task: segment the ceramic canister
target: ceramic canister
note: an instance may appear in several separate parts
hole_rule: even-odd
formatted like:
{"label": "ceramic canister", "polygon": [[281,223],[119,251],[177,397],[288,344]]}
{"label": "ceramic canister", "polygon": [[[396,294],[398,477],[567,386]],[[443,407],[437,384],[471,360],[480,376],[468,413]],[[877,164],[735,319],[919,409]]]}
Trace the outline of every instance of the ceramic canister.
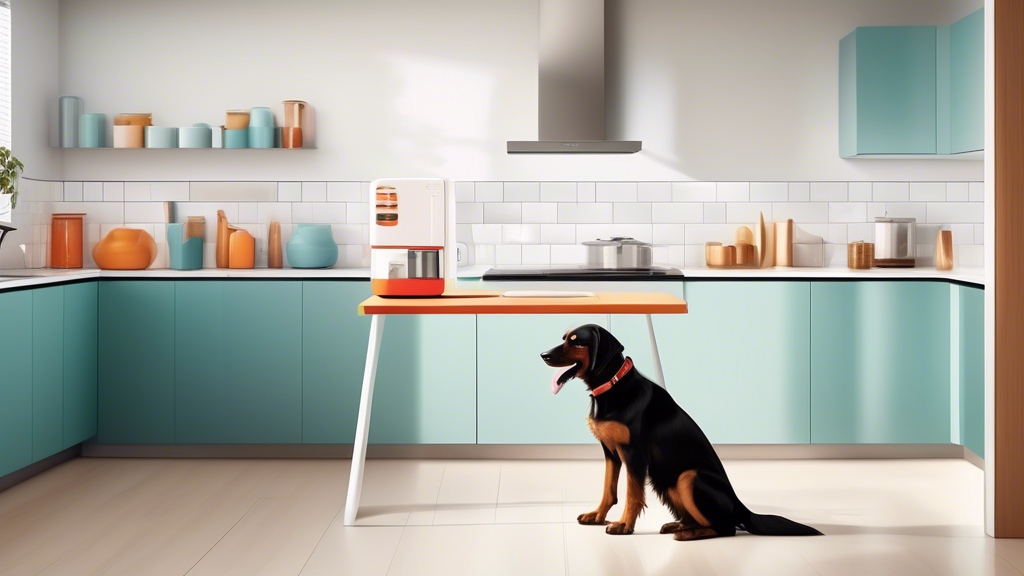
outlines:
{"label": "ceramic canister", "polygon": [[79,125],[79,146],[85,148],[100,148],[106,146],[105,135],[106,115],[99,113],[85,113],[80,116]]}
{"label": "ceramic canister", "polygon": [[143,148],[145,143],[145,127],[140,125],[114,125],[112,131],[114,148]]}
{"label": "ceramic canister", "polygon": [[249,132],[247,128],[243,129],[225,129],[223,132],[223,147],[235,149],[245,148],[249,148]]}
{"label": "ceramic canister", "polygon": [[79,132],[78,123],[84,108],[83,102],[81,98],[73,95],[64,95],[59,97],[59,128],[60,146],[65,148],[78,147]]}
{"label": "ceramic canister", "polygon": [[78,213],[54,213],[51,218],[50,259],[50,266],[54,268],[82,268],[83,262],[83,218],[86,214]]}
{"label": "ceramic canister", "polygon": [[180,127],[178,130],[178,146],[181,148],[211,148],[213,144],[213,130],[206,124],[196,124],[190,127]]}
{"label": "ceramic canister", "polygon": [[286,246],[286,252],[291,268],[327,268],[332,266],[338,261],[338,248],[333,236],[331,226],[322,224],[297,224]]}
{"label": "ceramic canister", "polygon": [[178,127],[156,126],[145,126],[145,148],[178,148]]}
{"label": "ceramic canister", "polygon": [[203,264],[203,238],[194,236],[184,241],[184,223],[169,223],[167,227],[167,235],[169,262],[170,268],[177,270],[192,270],[201,269]]}
{"label": "ceramic canister", "polygon": [[250,148],[275,148],[275,128],[272,126],[250,126],[248,129],[248,143]]}

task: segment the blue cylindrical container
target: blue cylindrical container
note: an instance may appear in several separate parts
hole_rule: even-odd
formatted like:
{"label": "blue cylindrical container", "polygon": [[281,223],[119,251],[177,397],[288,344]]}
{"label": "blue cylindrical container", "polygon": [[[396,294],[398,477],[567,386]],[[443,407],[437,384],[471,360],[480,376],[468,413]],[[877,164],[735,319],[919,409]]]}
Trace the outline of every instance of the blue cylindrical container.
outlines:
{"label": "blue cylindrical container", "polygon": [[59,138],[61,147],[70,148],[78,147],[79,137],[79,129],[78,124],[84,108],[83,100],[79,97],[71,95],[64,95],[59,97]]}
{"label": "blue cylindrical container", "polygon": [[203,239],[199,237],[193,237],[183,242],[183,223],[169,223],[167,227],[167,234],[169,261],[170,268],[177,270],[192,270],[201,269],[203,264]]}
{"label": "blue cylindrical container", "polygon": [[225,129],[223,132],[223,148],[249,148],[249,129]]}
{"label": "blue cylindrical container", "polygon": [[79,127],[79,147],[86,148],[100,148],[105,146],[105,134],[106,118],[105,114],[97,113],[85,113],[80,116]]}
{"label": "blue cylindrical container", "polygon": [[250,148],[274,148],[275,140],[275,130],[273,126],[250,126],[248,128],[248,139]]}

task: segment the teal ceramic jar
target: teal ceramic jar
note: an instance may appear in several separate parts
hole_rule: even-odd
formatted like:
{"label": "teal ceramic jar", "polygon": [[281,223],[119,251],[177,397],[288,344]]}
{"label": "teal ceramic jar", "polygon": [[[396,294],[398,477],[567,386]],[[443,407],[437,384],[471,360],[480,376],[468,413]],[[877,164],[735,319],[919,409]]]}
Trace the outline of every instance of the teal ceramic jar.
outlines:
{"label": "teal ceramic jar", "polygon": [[275,148],[275,131],[274,127],[249,126],[248,130],[248,139],[250,148]]}
{"label": "teal ceramic jar", "polygon": [[190,127],[180,127],[178,131],[179,133],[179,148],[212,148],[212,130],[208,124],[196,124]]}
{"label": "teal ceramic jar", "polygon": [[328,268],[337,263],[339,251],[333,236],[331,226],[322,224],[297,224],[286,246],[286,251],[290,266],[294,268]]}
{"label": "teal ceramic jar", "polygon": [[106,118],[105,114],[99,113],[85,113],[80,116],[79,125],[79,147],[88,148],[100,148],[105,146],[105,132]]}
{"label": "teal ceramic jar", "polygon": [[178,148],[178,127],[156,126],[145,126],[145,148]]}
{"label": "teal ceramic jar", "polygon": [[245,148],[249,148],[249,139],[248,141],[249,132],[247,128],[245,129],[227,129],[223,130],[223,148],[236,149]]}
{"label": "teal ceramic jar", "polygon": [[169,263],[170,269],[181,270],[192,270],[201,269],[203,265],[203,239],[199,237],[193,237],[183,242],[184,235],[183,231],[184,223],[169,223],[167,227],[167,234]]}

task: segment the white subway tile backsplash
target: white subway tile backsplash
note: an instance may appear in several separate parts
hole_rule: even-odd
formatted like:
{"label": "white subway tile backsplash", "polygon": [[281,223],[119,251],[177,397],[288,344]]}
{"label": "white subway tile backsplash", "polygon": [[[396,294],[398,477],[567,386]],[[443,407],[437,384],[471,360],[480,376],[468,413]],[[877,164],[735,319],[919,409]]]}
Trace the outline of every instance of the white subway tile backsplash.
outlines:
{"label": "white subway tile backsplash", "polygon": [[845,182],[812,182],[810,185],[810,199],[814,202],[848,202],[848,184]]}
{"label": "white subway tile backsplash", "polygon": [[789,195],[788,202],[810,202],[810,182],[794,182],[789,184]]}
{"label": "white subway tile backsplash", "polygon": [[927,204],[927,222],[932,223],[984,223],[984,204],[980,202],[954,203],[947,203],[931,202]]}
{"label": "white subway tile backsplash", "polygon": [[601,239],[607,239],[611,237],[628,237],[647,242],[652,242],[653,235],[651,224],[580,224],[576,226],[577,232],[577,241],[579,243]]}
{"label": "white subway tile backsplash", "polygon": [[73,201],[78,202],[83,201],[83,182],[64,182],[64,192],[63,201],[68,202]]}
{"label": "white subway tile backsplash", "polygon": [[175,208],[175,222],[185,222],[189,216],[203,216],[205,220],[205,241],[207,245],[215,243],[217,224],[217,210],[223,210],[228,221],[232,223],[238,222],[238,203],[212,203],[187,202],[177,204]]}
{"label": "white subway tile backsplash", "polygon": [[703,203],[703,222],[708,223],[722,223],[726,222],[726,203]]}
{"label": "white subway tile backsplash", "polygon": [[[54,202],[52,206],[53,213],[85,213],[86,215],[83,220],[84,224],[94,224],[119,226],[125,223],[125,204],[118,202]],[[39,239],[40,243],[47,242],[48,235]],[[160,217],[158,221],[163,221],[162,210]],[[49,217],[45,217],[48,224]]]}
{"label": "white subway tile backsplash", "polygon": [[829,222],[843,223],[856,222],[864,222],[867,216],[867,208],[866,203],[860,202],[831,202],[829,205]]}
{"label": "white subway tile backsplash", "polygon": [[483,223],[483,203],[456,202],[456,222],[466,224]]}
{"label": "white subway tile backsplash", "polygon": [[716,183],[712,182],[676,182],[672,184],[672,200],[675,202],[716,202]]}
{"label": "white subway tile backsplash", "polygon": [[682,245],[686,243],[685,230],[685,224],[653,224],[653,243],[658,244]]}
{"label": "white subway tile backsplash", "polygon": [[124,182],[104,182],[102,186],[103,194],[103,202],[115,202],[124,201]]}
{"label": "white subway tile backsplash", "polygon": [[343,203],[336,203],[327,202],[323,203],[312,203],[312,213],[313,223],[330,224],[345,224],[347,221],[347,215],[346,210],[347,204]]}
{"label": "white subway tile backsplash", "polygon": [[190,182],[152,182],[150,185],[151,201],[187,202],[191,200],[190,193]]}
{"label": "white subway tile backsplash", "polygon": [[985,224],[974,224],[974,236],[976,244],[985,244]]}
{"label": "white subway tile backsplash", "polygon": [[472,227],[472,241],[478,244],[501,244],[503,231],[501,224],[474,224]]}
{"label": "white subway tile backsplash", "polygon": [[750,191],[749,183],[745,182],[718,182],[716,197],[718,202],[745,202],[749,201]]}
{"label": "white subway tile backsplash", "polygon": [[672,202],[672,185],[668,182],[640,182],[638,185],[638,201],[643,202]]}
{"label": "white subway tile backsplash", "polygon": [[495,246],[495,264],[500,265],[518,265],[522,263],[522,253],[520,245],[513,245],[503,244]]}
{"label": "white subway tile backsplash", "polygon": [[820,244],[825,242],[829,232],[829,225],[821,223],[814,224],[805,223],[794,224],[794,231],[793,244]]}
{"label": "white subway tile backsplash", "polygon": [[966,182],[950,182],[946,184],[946,200],[951,202],[968,201],[969,199],[969,184]]}
{"label": "white subway tile backsplash", "polygon": [[362,201],[361,182],[327,182],[327,202],[352,202],[354,203]]}
{"label": "white subway tile backsplash", "polygon": [[942,202],[946,201],[946,184],[943,182],[912,182],[910,185],[910,200],[913,202]]}
{"label": "white subway tile backsplash", "polygon": [[475,201],[475,182],[455,182],[454,187],[455,201],[458,203],[471,203]]}
{"label": "white subway tile backsplash", "polygon": [[88,202],[99,202],[103,201],[103,186],[102,182],[83,182],[83,201]]}
{"label": "white subway tile backsplash", "polygon": [[151,188],[152,184],[148,182],[126,182],[124,185],[124,202],[147,202],[151,200]]}
{"label": "white subway tile backsplash", "polygon": [[475,202],[503,202],[503,182],[475,182]]}
{"label": "white subway tile backsplash", "polygon": [[909,202],[899,203],[887,202],[885,205],[885,212],[888,217],[895,218],[915,218],[918,223],[923,223],[927,221],[926,204]]}
{"label": "white subway tile backsplash", "polygon": [[905,182],[874,182],[872,185],[872,199],[876,202],[902,202],[909,201],[909,184]]}
{"label": "white subway tile backsplash", "polygon": [[954,265],[960,267],[966,266],[979,267],[985,265],[984,249],[983,245],[976,244],[974,245],[963,245],[954,247]]}
{"label": "white subway tile backsplash", "polygon": [[768,203],[758,203],[730,202],[726,204],[727,222],[744,224],[757,223],[760,215],[763,215],[765,222],[772,222],[772,204]]}
{"label": "white subway tile backsplash", "polygon": [[704,211],[705,207],[713,204],[704,204],[697,202],[675,202],[671,203],[657,203],[652,205],[652,222],[657,223],[700,223],[704,221]]}
{"label": "white subway tile backsplash", "polygon": [[504,202],[540,202],[540,187],[538,182],[504,182]]}
{"label": "white subway tile backsplash", "polygon": [[[523,203],[522,208],[522,219],[523,223],[557,223],[557,217],[558,213],[557,204],[550,202],[542,202],[538,203]],[[543,197],[543,187],[542,189],[542,199]]]}
{"label": "white subway tile backsplash", "polygon": [[843,244],[827,244],[823,246],[823,265],[826,267],[847,267],[848,263],[847,245]]}
{"label": "white subway tile backsplash", "polygon": [[[264,203],[258,203],[258,223],[268,224],[272,221],[277,221],[282,224],[288,224],[292,223],[291,216],[291,203],[268,202]],[[229,222],[237,219],[237,204],[235,204],[235,211],[234,218],[230,215],[228,215]],[[209,216],[206,223],[209,225]]]}
{"label": "white subway tile backsplash", "polygon": [[[241,202],[239,205],[239,212],[238,221],[241,223],[254,223],[258,222],[258,204],[254,202]],[[126,219],[127,217],[127,211],[126,213]]]}
{"label": "white subway tile backsplash", "polygon": [[327,182],[302,182],[302,202],[326,202],[327,198]]}
{"label": "white subway tile backsplash", "polygon": [[983,238],[975,240],[975,227],[984,225],[968,224],[950,224],[941,226],[942,229],[948,229],[952,231],[953,241],[955,245],[964,245],[983,244]]}
{"label": "white subway tile backsplash", "polygon": [[846,244],[848,235],[848,224],[828,224],[827,241],[830,244]]}
{"label": "white subway tile backsplash", "polygon": [[550,260],[551,246],[547,245],[523,245],[521,248],[521,257],[523,265],[546,265],[550,264]]}
{"label": "white subway tile backsplash", "polygon": [[791,202],[784,203],[773,203],[773,219],[779,221],[783,221],[791,219],[798,223],[828,222],[829,207],[828,203],[818,202]]}
{"label": "white subway tile backsplash", "polygon": [[847,225],[847,242],[850,243],[860,241],[869,243],[874,242],[874,223],[851,223]]}
{"label": "white subway tile backsplash", "polygon": [[336,241],[340,244],[364,244],[368,242],[368,225],[332,224],[332,231]]}
{"label": "white subway tile backsplash", "polygon": [[521,223],[521,203],[484,203],[484,223]]}
{"label": "white subway tile backsplash", "polygon": [[551,245],[551,264],[555,265],[559,264],[568,265],[581,265],[586,263],[586,247],[581,245]]}
{"label": "white subway tile backsplash", "polygon": [[850,202],[868,202],[872,201],[872,184],[869,182],[850,182],[848,193]]}
{"label": "white subway tile backsplash", "polygon": [[558,222],[572,224],[603,223],[613,223],[613,205],[610,203],[558,203]]}
{"label": "white subway tile backsplash", "polygon": [[292,203],[291,212],[291,222],[294,224],[309,224],[314,223],[313,216],[312,203],[305,203],[298,202]]}
{"label": "white subway tile backsplash", "polygon": [[652,219],[652,205],[649,203],[641,203],[615,203],[613,206],[613,223],[651,223]]}
{"label": "white subway tile backsplash", "polygon": [[369,205],[367,200],[363,202],[355,203],[346,203],[347,222],[350,224],[369,224]]}
{"label": "white subway tile backsplash", "polygon": [[971,182],[969,185],[969,201],[974,202],[983,202],[985,198],[985,186],[983,182]]}
{"label": "white subway tile backsplash", "polygon": [[126,224],[147,223],[161,223],[165,221],[165,217],[164,204],[160,202],[127,202],[123,204],[124,216],[124,221]]}
{"label": "white subway tile backsplash", "polygon": [[[239,202],[243,201],[268,202],[278,202],[278,187],[276,182],[189,182],[189,200],[193,202]],[[318,184],[316,183],[303,183],[304,188],[306,184]]]}
{"label": "white subway tile backsplash", "polygon": [[788,199],[788,183],[782,182],[754,182],[750,184],[750,202],[786,202]]}
{"label": "white subway tile backsplash", "polygon": [[795,267],[822,267],[824,262],[824,244],[793,244],[793,262]]}
{"label": "white subway tile backsplash", "polygon": [[886,204],[883,202],[867,202],[867,222],[874,222],[876,217],[882,217],[886,216]]}
{"label": "white subway tile backsplash", "polygon": [[540,198],[541,202],[553,203],[556,202],[577,202],[577,184],[574,182],[544,182],[540,184]]}
{"label": "white subway tile backsplash", "polygon": [[596,182],[577,182],[577,202],[596,202]]}
{"label": "white subway tile backsplash", "polygon": [[702,245],[708,242],[714,242],[733,243],[737,226],[733,224],[688,224],[685,228],[685,244],[697,244]]}
{"label": "white subway tile backsplash", "polygon": [[278,185],[278,196],[277,200],[281,202],[302,202],[302,182],[280,182]]}
{"label": "white subway tile backsplash", "polygon": [[637,183],[623,182],[600,182],[596,184],[596,202],[636,202],[638,198],[638,188]]}
{"label": "white subway tile backsplash", "polygon": [[541,244],[576,244],[576,226],[572,224],[541,224]]}
{"label": "white subway tile backsplash", "polygon": [[502,231],[501,244],[540,244],[540,224],[503,224]]}

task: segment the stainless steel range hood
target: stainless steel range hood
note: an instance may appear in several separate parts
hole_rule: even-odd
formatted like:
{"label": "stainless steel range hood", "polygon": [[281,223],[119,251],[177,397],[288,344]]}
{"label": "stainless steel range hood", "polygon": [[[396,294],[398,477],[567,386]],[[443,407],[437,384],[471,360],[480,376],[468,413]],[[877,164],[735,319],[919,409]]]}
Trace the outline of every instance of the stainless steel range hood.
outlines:
{"label": "stainless steel range hood", "polygon": [[604,0],[539,0],[539,141],[507,141],[507,153],[636,153],[642,149],[641,141],[605,141],[605,85]]}

